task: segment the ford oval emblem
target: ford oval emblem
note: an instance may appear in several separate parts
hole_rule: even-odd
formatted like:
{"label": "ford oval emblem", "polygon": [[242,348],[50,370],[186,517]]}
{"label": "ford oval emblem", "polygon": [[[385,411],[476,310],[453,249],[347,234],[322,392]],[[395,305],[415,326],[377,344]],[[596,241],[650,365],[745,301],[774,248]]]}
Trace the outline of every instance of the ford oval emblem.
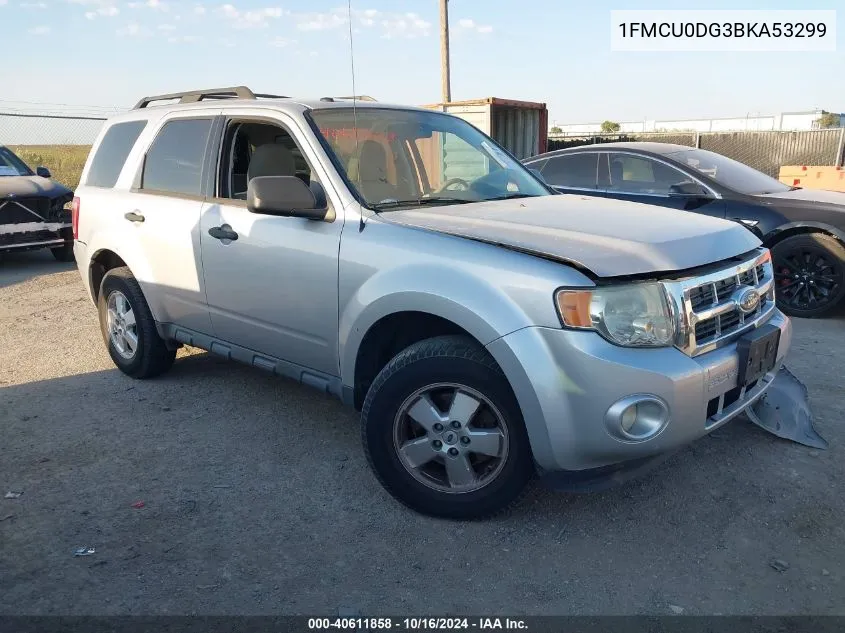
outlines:
{"label": "ford oval emblem", "polygon": [[760,303],[760,294],[755,288],[746,288],[740,292],[737,298],[737,304],[740,311],[744,314],[748,314],[754,312],[758,307]]}

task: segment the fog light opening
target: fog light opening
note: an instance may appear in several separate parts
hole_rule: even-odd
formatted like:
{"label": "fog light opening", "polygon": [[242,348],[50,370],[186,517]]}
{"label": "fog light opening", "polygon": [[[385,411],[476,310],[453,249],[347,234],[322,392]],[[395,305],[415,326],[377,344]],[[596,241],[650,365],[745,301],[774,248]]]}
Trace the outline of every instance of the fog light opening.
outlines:
{"label": "fog light opening", "polygon": [[664,428],[669,418],[668,406],[658,397],[646,395],[637,395],[624,398],[611,406],[606,415],[606,425],[609,432],[616,437],[628,441],[645,441],[657,436]]}

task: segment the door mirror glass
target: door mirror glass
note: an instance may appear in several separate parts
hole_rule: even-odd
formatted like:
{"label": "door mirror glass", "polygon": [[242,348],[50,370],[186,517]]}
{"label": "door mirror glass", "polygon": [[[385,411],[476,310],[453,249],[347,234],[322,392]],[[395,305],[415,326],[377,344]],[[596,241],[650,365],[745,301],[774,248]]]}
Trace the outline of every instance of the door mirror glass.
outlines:
{"label": "door mirror glass", "polygon": [[251,179],[248,184],[247,195],[247,207],[251,212],[259,214],[289,217],[299,217],[316,220],[325,220],[328,212],[325,194],[320,184],[313,180],[310,186],[297,176],[259,176]]}
{"label": "door mirror glass", "polygon": [[686,181],[680,183],[674,184],[669,187],[669,195],[674,196],[706,198],[711,198],[712,196],[706,189],[697,183],[690,181]]}
{"label": "door mirror glass", "polygon": [[51,178],[51,173],[49,169],[43,166],[39,166],[38,168],[37,166],[36,172],[37,176],[45,178]]}

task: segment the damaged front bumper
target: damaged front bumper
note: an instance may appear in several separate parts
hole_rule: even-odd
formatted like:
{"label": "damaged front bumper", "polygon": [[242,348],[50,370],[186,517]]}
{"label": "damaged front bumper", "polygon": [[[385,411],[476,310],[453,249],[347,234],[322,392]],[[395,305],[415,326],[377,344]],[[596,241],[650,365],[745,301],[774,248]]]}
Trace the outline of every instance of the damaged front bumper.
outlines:
{"label": "damaged front bumper", "polygon": [[807,387],[791,373],[786,367],[782,367],[763,396],[749,408],[745,410],[745,414],[753,423],[775,435],[813,448],[824,449],[828,448],[828,442],[817,433],[809,403]]}
{"label": "damaged front bumper", "polygon": [[[828,449],[828,443],[815,429],[806,386],[783,365],[761,397],[743,411],[744,416],[761,428],[781,438],[817,449]],[[677,453],[678,449],[670,452],[593,469],[572,472],[562,471],[545,473],[542,482],[551,488],[568,492],[581,493],[596,492],[612,488],[636,479],[648,473]]]}
{"label": "damaged front bumper", "polygon": [[26,222],[28,223],[0,224],[0,251],[23,250],[36,248],[61,246],[72,241],[72,225],[68,222]]}

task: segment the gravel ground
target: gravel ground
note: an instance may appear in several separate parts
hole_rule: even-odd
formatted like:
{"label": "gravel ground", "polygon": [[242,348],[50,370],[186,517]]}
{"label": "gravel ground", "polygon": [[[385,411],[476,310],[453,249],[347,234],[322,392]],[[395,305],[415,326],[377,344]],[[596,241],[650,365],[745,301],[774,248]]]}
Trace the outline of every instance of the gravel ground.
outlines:
{"label": "gravel ground", "polygon": [[[380,487],[366,465],[360,445],[357,416],[337,401],[287,381],[192,350],[184,352],[168,375],[148,382],[134,381],[115,370],[100,339],[95,312],[72,265],[57,264],[48,252],[11,255],[0,267],[0,614],[330,614],[349,607],[363,613],[674,614],[845,614],[845,570],[843,478],[843,319],[795,322],[796,342],[788,366],[808,385],[819,431],[832,443],[829,451],[818,451],[774,438],[741,419],[694,444],[645,478],[619,489],[592,495],[565,495],[534,487],[508,515],[490,521],[460,524],[421,517],[393,501]],[[87,545],[97,549],[90,557],[74,557],[74,550]],[[18,499],[2,499],[7,490],[24,492]]]}

